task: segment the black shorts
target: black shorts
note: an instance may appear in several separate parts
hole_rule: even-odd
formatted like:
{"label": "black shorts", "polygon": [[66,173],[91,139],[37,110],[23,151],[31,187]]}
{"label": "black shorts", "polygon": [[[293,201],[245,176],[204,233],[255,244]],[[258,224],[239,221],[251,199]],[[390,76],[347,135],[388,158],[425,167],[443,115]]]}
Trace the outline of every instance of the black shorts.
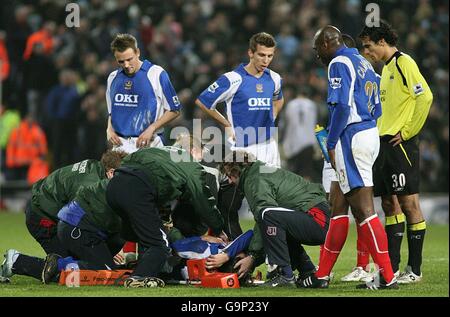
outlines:
{"label": "black shorts", "polygon": [[419,140],[417,136],[405,141],[394,147],[388,142],[394,137],[389,135],[385,135],[380,138],[380,152],[374,164],[373,168],[374,196],[395,195],[410,195],[419,193],[420,177],[420,165]]}

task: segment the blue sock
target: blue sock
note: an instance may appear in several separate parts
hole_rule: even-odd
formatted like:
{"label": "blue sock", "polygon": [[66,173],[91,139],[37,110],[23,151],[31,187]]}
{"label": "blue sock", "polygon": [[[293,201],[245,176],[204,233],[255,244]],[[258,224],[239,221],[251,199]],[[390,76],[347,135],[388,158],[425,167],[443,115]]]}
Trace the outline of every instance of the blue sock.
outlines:
{"label": "blue sock", "polygon": [[58,264],[58,270],[60,271],[65,270],[68,265],[70,265],[71,268],[78,267],[78,261],[75,260],[70,256],[65,258],[60,258],[57,260]]}
{"label": "blue sock", "polygon": [[284,266],[286,267],[282,267],[282,271],[284,276],[288,278],[292,278],[293,276],[293,272],[291,267],[289,266]]}

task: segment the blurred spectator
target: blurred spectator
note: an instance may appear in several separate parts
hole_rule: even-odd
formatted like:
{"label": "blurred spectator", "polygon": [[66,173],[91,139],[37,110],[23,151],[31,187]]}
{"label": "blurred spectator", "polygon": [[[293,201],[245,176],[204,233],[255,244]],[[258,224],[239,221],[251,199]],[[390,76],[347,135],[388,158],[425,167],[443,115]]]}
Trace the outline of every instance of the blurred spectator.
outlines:
{"label": "blurred spectator", "polygon": [[143,43],[143,47],[148,47],[151,43],[153,39],[154,33],[154,28],[152,23],[152,19],[148,16],[143,16],[140,21],[139,31],[140,39]]}
{"label": "blurred spectator", "polygon": [[0,30],[0,81],[3,81],[7,79],[9,75],[10,71],[10,66],[8,54],[7,50],[5,46],[5,41],[6,34],[4,31]]}
{"label": "blurred spectator", "polygon": [[291,171],[306,178],[311,181],[319,182],[318,173],[314,169],[313,162],[314,148],[317,141],[315,137],[314,130],[317,123],[317,105],[310,99],[305,96],[304,93],[299,93],[296,97],[287,103],[284,110],[281,112],[278,125],[281,131],[281,140],[280,140],[282,151],[286,160],[286,168]]}
{"label": "blurred spectator", "polygon": [[[115,0],[109,1],[93,0],[77,2],[81,9],[80,28],[68,28],[65,24],[64,6],[57,1],[40,1],[17,0],[1,2],[0,10],[0,27],[7,31],[5,43],[10,64],[9,79],[3,82],[3,92],[6,98],[15,98],[23,115],[30,108],[43,109],[43,101],[33,93],[39,90],[44,97],[47,92],[42,86],[53,85],[56,80],[54,74],[66,68],[75,69],[80,75],[80,82],[87,82],[90,75],[96,75],[100,83],[106,83],[108,74],[117,67],[108,45],[116,33],[131,33],[138,38],[141,55],[160,65],[170,73],[172,82],[178,92],[188,88],[195,97],[225,69],[233,69],[246,59],[246,49],[250,35],[262,31],[273,34],[278,42],[278,51],[271,65],[273,70],[281,74],[283,83],[307,91],[306,96],[317,104],[318,122],[326,125],[327,111],[325,104],[326,88],[326,70],[321,67],[310,47],[314,30],[331,23],[339,27],[342,32],[355,36],[360,29],[366,16],[365,7],[372,0],[215,0],[184,1],[180,0],[148,1]],[[445,175],[448,168],[448,124],[448,106],[449,32],[448,1],[428,0],[380,1],[381,15],[399,31],[400,49],[408,52],[416,60],[434,95],[435,120],[423,128],[434,137],[427,140],[435,161],[439,155],[441,164],[426,165],[430,172],[422,166],[422,174],[433,175]],[[43,29],[32,35],[38,25],[53,25],[56,32],[42,36],[37,42],[41,43],[46,62],[32,61],[35,38]],[[422,181],[423,188],[430,191],[441,191],[448,187],[448,178],[439,177],[436,182],[425,175]],[[85,133],[86,124],[93,128],[97,120],[87,120],[88,112],[91,119],[95,117],[96,110],[87,107],[81,111],[81,126],[75,126]],[[188,123],[199,114],[187,105],[178,121]],[[72,147],[81,149],[77,155],[84,154],[85,136]],[[25,54],[30,54],[26,69],[23,58]],[[94,93],[90,91],[85,93],[84,98]],[[49,49],[42,43],[52,43]],[[49,142],[52,153],[53,143]],[[89,98],[88,105],[94,100]]]}
{"label": "blurred spectator", "polygon": [[6,152],[6,165],[8,169],[6,175],[6,180],[26,180],[28,175],[28,170],[30,166],[35,159],[46,159],[47,151],[47,140],[44,133],[31,114],[28,114],[21,122],[19,126],[13,129],[8,142]]}
{"label": "blurred spectator", "polygon": [[6,30],[7,32],[7,45],[9,53],[13,62],[21,63],[27,40],[32,31],[30,26],[28,23],[28,18],[31,10],[29,6],[22,5],[18,5],[14,11],[14,19],[7,24],[8,26]]}
{"label": "blurred spectator", "polygon": [[53,62],[51,58],[45,54],[42,43],[36,42],[34,45],[29,59],[24,62],[24,87],[27,93],[26,95],[27,105],[27,112],[30,112],[36,115],[37,120],[41,125],[43,122],[43,101],[49,90],[57,81],[56,74],[56,70]]}
{"label": "blurred spectator", "polygon": [[0,103],[0,148],[1,174],[5,175],[6,171],[6,149],[10,135],[11,135],[12,130],[19,126],[20,122],[20,115],[18,111],[14,109],[10,109],[7,103]]}
{"label": "blurred spectator", "polygon": [[[94,95],[90,93],[83,101],[81,105],[82,114],[78,130],[78,140],[77,144],[79,144],[78,151],[79,151],[78,156],[81,159],[100,159],[102,154],[106,151],[106,117],[101,112],[98,105],[100,100]],[[106,108],[105,104],[102,109]],[[104,100],[104,93],[102,96]]]}
{"label": "blurred spectator", "polygon": [[292,60],[295,56],[297,54],[297,50],[299,45],[299,41],[292,33],[292,28],[290,24],[284,23],[281,27],[281,31],[279,35],[276,36],[277,46],[280,51],[283,58],[283,62],[285,67],[290,67]]}
{"label": "blurred spectator", "polygon": [[47,97],[45,116],[47,125],[46,130],[49,134],[50,138],[51,149],[53,156],[53,168],[57,169],[77,161],[74,155],[76,147],[76,137],[78,124],[77,119],[79,112],[79,94],[75,85],[77,79],[76,74],[73,70],[65,69],[59,74],[59,84],[53,87],[50,91]]}
{"label": "blurred spectator", "polygon": [[27,40],[25,50],[23,54],[24,60],[28,60],[31,56],[33,51],[34,46],[38,43],[42,45],[45,54],[50,55],[53,51],[55,45],[53,37],[56,30],[56,26],[55,22],[51,21],[46,21],[43,26],[40,30],[30,35]]}

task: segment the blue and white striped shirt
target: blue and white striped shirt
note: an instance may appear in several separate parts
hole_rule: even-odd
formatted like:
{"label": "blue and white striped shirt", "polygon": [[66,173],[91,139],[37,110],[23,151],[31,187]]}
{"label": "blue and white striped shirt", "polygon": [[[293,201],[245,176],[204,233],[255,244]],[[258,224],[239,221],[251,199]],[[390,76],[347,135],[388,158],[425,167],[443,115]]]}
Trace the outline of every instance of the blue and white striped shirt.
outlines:
{"label": "blue and white striped shirt", "polygon": [[208,109],[215,109],[218,103],[225,102],[227,109],[227,117],[233,128],[236,138],[236,146],[241,147],[246,147],[252,144],[261,143],[271,138],[274,130],[273,101],[279,100],[283,97],[281,88],[282,80],[279,74],[269,69],[265,69],[264,73],[258,78],[248,73],[245,69],[243,63],[234,70],[223,75],[200,94],[198,98]]}
{"label": "blue and white striped shirt", "polygon": [[328,127],[329,135],[328,134],[327,148],[334,148],[339,138],[347,126],[357,123],[366,122],[360,129],[364,129],[376,126],[376,120],[381,114],[381,104],[379,94],[379,85],[380,79],[369,62],[354,48],[343,47],[336,52],[336,56],[333,58],[328,67],[328,96],[327,101],[330,114],[330,119]]}
{"label": "blue and white striped shirt", "polygon": [[[163,68],[148,61],[144,60],[139,70],[130,77],[121,69],[112,72],[108,77],[106,95],[108,111],[111,116],[111,122],[115,131],[119,136],[126,137],[137,137],[152,123],[160,118],[164,113],[164,111],[180,111],[181,105],[167,73]],[[158,134],[162,131],[156,131]]]}

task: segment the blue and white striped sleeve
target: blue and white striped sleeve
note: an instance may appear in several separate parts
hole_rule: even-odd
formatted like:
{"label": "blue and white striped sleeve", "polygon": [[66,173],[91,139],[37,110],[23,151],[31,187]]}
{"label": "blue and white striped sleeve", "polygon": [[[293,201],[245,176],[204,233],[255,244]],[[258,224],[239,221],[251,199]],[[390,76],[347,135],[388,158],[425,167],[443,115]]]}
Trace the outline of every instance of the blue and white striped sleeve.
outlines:
{"label": "blue and white striped sleeve", "polygon": [[354,102],[354,88],[356,77],[355,71],[351,62],[346,56],[337,56],[330,64],[328,70],[328,77],[329,81],[327,102],[331,107],[329,130],[327,142],[327,149],[334,149],[340,136],[347,125],[351,107]]}
{"label": "blue and white striped sleeve", "polygon": [[352,105],[354,96],[353,95],[356,76],[355,71],[351,62],[347,57],[343,56],[339,56],[332,61],[329,66],[328,71],[328,76],[329,82],[327,103],[332,105],[333,104],[343,104],[351,106]]}
{"label": "blue and white striped sleeve", "polygon": [[111,107],[112,107],[111,103],[111,99],[110,95],[111,91],[111,85],[114,79],[116,78],[118,71],[116,70],[109,74],[107,81],[106,97],[106,101],[107,105],[108,113],[111,114]]}
{"label": "blue and white striped sleeve", "polygon": [[213,83],[199,95],[198,99],[209,109],[215,109],[218,103],[222,102],[226,100],[230,94],[231,90],[231,83],[229,79],[226,75],[222,75],[220,78]]}
{"label": "blue and white striped sleeve", "polygon": [[283,98],[282,88],[282,80],[281,76],[277,73],[271,70],[270,71],[270,75],[275,85],[274,91],[272,99],[274,101],[279,100]]}
{"label": "blue and white striped sleeve", "polygon": [[160,74],[159,80],[162,90],[166,102],[163,103],[164,109],[171,111],[180,111],[181,107],[181,105],[175,90],[169,78],[168,74],[164,69]]}

